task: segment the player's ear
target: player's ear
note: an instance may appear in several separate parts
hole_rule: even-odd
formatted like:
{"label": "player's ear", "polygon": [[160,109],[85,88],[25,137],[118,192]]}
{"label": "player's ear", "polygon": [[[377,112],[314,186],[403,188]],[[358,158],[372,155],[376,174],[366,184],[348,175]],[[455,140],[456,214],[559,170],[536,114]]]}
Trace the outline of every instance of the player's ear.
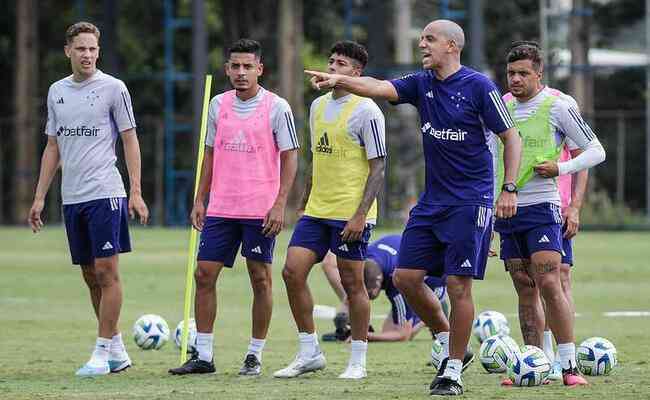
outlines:
{"label": "player's ear", "polygon": [[66,56],[66,57],[70,58],[70,51],[71,51],[70,47],[66,44],[65,46],[64,44],[64,52]]}
{"label": "player's ear", "polygon": [[258,65],[258,74],[261,76],[263,74],[264,68],[264,64],[260,62]]}

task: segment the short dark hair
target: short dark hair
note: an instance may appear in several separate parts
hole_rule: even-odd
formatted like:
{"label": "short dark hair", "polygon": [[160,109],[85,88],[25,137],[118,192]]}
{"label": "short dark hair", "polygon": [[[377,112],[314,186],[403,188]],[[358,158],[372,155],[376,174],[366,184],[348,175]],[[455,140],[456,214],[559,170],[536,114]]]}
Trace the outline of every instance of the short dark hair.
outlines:
{"label": "short dark hair", "polygon": [[257,41],[252,39],[242,38],[233,43],[228,50],[228,58],[233,53],[250,53],[254,54],[257,59],[261,60],[262,53],[262,49],[261,44]]}
{"label": "short dark hair", "polygon": [[383,277],[383,273],[381,268],[372,258],[367,258],[364,264],[364,279],[365,285],[368,291],[370,291],[377,288],[377,281],[379,276]]}
{"label": "short dark hair", "polygon": [[94,24],[87,22],[78,22],[70,26],[66,31],[65,40],[66,38],[66,44],[69,44],[75,39],[73,38],[82,33],[91,33],[99,40],[100,36],[100,32],[98,28]]}
{"label": "short dark hair", "polygon": [[543,66],[542,50],[538,43],[533,41],[516,41],[511,44],[507,57],[507,62],[510,63],[522,60],[530,60],[532,63],[535,70],[539,71]]}
{"label": "short dark hair", "polygon": [[368,53],[365,47],[357,42],[345,40],[346,41],[339,41],[334,44],[330,50],[330,56],[333,54],[337,54],[345,56],[357,61],[363,69],[365,67],[368,61]]}

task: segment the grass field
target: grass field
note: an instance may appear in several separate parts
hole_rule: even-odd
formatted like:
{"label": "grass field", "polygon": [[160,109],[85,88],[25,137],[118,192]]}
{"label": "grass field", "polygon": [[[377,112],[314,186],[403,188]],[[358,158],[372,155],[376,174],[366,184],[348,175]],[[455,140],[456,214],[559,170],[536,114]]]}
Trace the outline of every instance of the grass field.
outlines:
{"label": "grass field", "polygon": [[[249,379],[237,377],[237,373],[249,339],[251,295],[246,271],[240,260],[235,269],[222,274],[219,284],[219,312],[215,328],[215,348],[216,376],[168,377],[167,369],[179,363],[179,352],[171,342],[159,351],[141,351],[131,341],[131,325],[140,314],[151,313],[162,314],[172,329],[182,317],[182,303],[188,232],[184,230],[136,229],[131,233],[135,252],[120,258],[125,297],[120,326],[135,366],[126,373],[95,379],[77,379],[73,373],[87,359],[94,344],[96,324],[80,274],[70,265],[64,233],[62,227],[48,226],[40,235],[32,235],[28,229],[0,228],[0,399],[128,399],[205,398],[240,399],[426,399],[432,372],[426,365],[431,339],[424,331],[413,342],[393,344],[370,344],[368,358],[368,379],[361,382],[349,382],[336,379],[347,363],[348,349],[344,344],[322,344],[328,363],[326,371],[286,381],[272,378],[272,372],[291,362],[297,347],[296,334],[280,273],[285,254],[288,232],[281,236],[276,247],[274,278],[274,314],[264,356],[263,377]],[[500,376],[486,374],[477,361],[463,376],[467,399],[550,399],[554,398],[607,399],[650,399],[650,317],[604,317],[604,311],[650,311],[650,233],[582,233],[576,241],[575,300],[579,316],[576,321],[576,338],[578,342],[590,336],[602,336],[611,340],[618,349],[620,364],[610,377],[590,378],[590,387],[567,390],[558,382],[541,388],[500,388]],[[500,264],[492,259],[486,281],[475,283],[474,295],[478,311],[493,309],[508,315],[515,340],[521,343],[517,319],[514,291]],[[309,278],[317,304],[336,305],[335,297],[318,267]],[[372,315],[385,314],[389,309],[388,302],[381,298],[372,304]],[[318,332],[323,333],[332,329],[331,321],[317,320]]]}

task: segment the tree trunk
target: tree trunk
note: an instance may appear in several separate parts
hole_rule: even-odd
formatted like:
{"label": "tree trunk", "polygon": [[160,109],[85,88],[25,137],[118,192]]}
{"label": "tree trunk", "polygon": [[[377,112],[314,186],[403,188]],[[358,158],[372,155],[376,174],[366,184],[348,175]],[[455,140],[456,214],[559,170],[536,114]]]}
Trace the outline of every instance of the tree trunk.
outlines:
{"label": "tree trunk", "polygon": [[41,127],[39,115],[37,92],[38,82],[38,7],[35,0],[21,0],[16,3],[16,53],[15,98],[15,130],[17,134],[15,138],[15,162],[13,192],[14,199],[13,204],[12,222],[17,223],[25,220],[31,205],[33,193],[37,178],[37,144],[40,143],[39,132]]}
{"label": "tree trunk", "polygon": [[581,113],[591,120],[594,114],[593,89],[593,79],[589,64],[588,56],[590,45],[590,32],[591,18],[587,12],[590,6],[590,0],[573,0],[573,5],[569,29],[569,43],[571,54],[571,61],[572,65],[569,85],[571,94],[576,100],[581,109]]}

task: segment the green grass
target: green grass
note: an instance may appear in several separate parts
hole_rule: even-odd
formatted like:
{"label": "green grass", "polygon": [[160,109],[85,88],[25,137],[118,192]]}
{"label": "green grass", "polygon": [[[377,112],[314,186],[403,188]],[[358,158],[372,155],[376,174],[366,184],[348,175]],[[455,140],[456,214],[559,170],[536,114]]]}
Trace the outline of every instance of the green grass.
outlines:
{"label": "green grass", "polygon": [[[133,399],[194,398],[251,399],[426,399],[432,372],[426,367],[431,341],[424,332],[412,342],[393,344],[371,344],[368,355],[368,378],[362,382],[346,382],[335,379],[347,363],[347,345],[323,343],[328,363],[326,371],[289,381],[272,379],[272,372],[291,362],[297,347],[296,334],[280,273],[285,254],[288,232],[281,236],[276,247],[274,314],[264,356],[263,377],[243,380],[236,375],[249,339],[251,295],[247,274],[240,260],[234,269],[222,274],[218,287],[219,312],[215,328],[215,357],[218,373],[210,376],[170,377],[166,371],[179,363],[179,353],[171,342],[159,351],[141,351],[131,341],[131,325],[140,314],[149,313],[161,314],[173,329],[181,318],[188,231],[183,230],[137,229],[131,233],[135,252],[121,257],[124,303],[120,325],[135,366],[126,373],[97,379],[77,379],[73,373],[87,359],[94,344],[96,324],[85,287],[76,268],[71,267],[63,228],[49,225],[43,233],[34,236],[26,229],[0,228],[0,398],[13,399]],[[638,399],[650,397],[649,331],[650,318],[608,318],[601,316],[604,311],[650,310],[650,233],[593,233],[581,233],[576,242],[577,265],[574,277],[575,302],[580,315],[576,322],[577,342],[591,336],[603,336],[614,342],[621,362],[611,377],[590,377],[590,387],[567,390],[558,383],[538,388],[500,388],[500,376],[486,374],[477,361],[464,375],[467,399],[499,399],[605,398]],[[521,343],[517,319],[513,316],[517,309],[514,291],[500,264],[492,259],[486,281],[475,283],[474,290],[477,311],[495,309],[508,315],[515,340]],[[310,282],[317,304],[336,305],[335,297],[318,268],[311,273]],[[389,308],[388,302],[381,298],[372,304],[372,315],[385,314]],[[332,330],[331,321],[317,320],[318,333]]]}

